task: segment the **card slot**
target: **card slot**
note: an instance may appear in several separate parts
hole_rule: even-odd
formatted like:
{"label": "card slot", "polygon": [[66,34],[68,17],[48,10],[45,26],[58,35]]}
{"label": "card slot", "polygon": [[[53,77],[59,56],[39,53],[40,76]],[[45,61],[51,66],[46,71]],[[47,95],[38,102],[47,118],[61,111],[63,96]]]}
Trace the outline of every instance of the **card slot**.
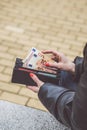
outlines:
{"label": "card slot", "polygon": [[19,70],[31,73],[35,73],[35,71],[27,69],[22,68],[18,68],[18,70]]}

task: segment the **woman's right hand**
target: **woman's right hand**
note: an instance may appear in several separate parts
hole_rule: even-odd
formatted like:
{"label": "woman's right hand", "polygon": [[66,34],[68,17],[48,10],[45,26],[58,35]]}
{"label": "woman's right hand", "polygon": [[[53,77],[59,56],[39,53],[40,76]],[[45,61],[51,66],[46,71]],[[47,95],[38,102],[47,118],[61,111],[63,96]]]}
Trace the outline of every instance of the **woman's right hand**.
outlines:
{"label": "woman's right hand", "polygon": [[71,72],[75,72],[75,64],[67,59],[67,57],[62,53],[55,51],[50,50],[46,50],[41,52],[44,54],[52,54],[52,57],[51,58],[55,61],[57,62],[53,63],[47,63],[46,66],[50,66],[61,69],[62,70],[70,71]]}

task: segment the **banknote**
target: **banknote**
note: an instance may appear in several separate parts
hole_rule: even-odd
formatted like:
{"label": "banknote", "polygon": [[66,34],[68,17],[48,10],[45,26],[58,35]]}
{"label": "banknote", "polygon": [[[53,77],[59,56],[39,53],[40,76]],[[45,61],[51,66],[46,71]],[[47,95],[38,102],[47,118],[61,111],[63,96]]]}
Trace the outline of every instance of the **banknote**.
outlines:
{"label": "banknote", "polygon": [[56,62],[54,61],[48,56],[47,56],[44,54],[39,50],[33,47],[32,48],[29,52],[27,56],[23,61],[23,67],[24,67],[37,70],[43,71],[51,73],[55,73],[54,74],[56,73],[56,68],[51,67],[47,67],[45,64],[49,62],[54,63],[52,62]]}

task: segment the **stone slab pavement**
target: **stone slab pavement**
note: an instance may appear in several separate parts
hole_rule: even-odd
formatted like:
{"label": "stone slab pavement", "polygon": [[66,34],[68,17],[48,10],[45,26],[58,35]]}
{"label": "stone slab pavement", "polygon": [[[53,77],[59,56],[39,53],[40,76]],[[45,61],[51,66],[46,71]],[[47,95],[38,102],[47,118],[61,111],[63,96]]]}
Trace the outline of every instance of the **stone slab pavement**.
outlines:
{"label": "stone slab pavement", "polygon": [[0,3],[0,99],[2,100],[6,100],[10,102],[12,102],[23,105],[28,106],[46,111],[47,111],[38,99],[37,95],[30,91],[24,86],[16,84],[12,84],[11,81],[12,70],[15,62],[16,57],[25,58],[25,57],[28,53],[28,51],[31,47],[35,47],[40,50],[49,49],[53,49],[58,51],[62,51],[71,61],[77,55],[82,56],[82,50],[87,40],[87,0],[55,0],[42,0],[44,1],[38,0],[1,0]]}
{"label": "stone slab pavement", "polygon": [[[38,0],[1,0],[0,3],[0,101],[0,130],[30,130],[63,130],[67,129],[56,121],[48,112],[44,112],[42,111],[47,111],[43,105],[42,105],[38,99],[37,94],[36,94],[31,91],[30,91],[24,86],[17,84],[12,84],[11,81],[11,77],[16,57],[25,58],[28,53],[28,51],[31,47],[35,47],[40,50],[52,49],[55,50],[63,52],[71,61],[77,55],[82,56],[82,50],[84,46],[84,45],[87,41],[87,0],[72,0],[42,0],[44,1]],[[13,104],[14,103],[19,104],[21,105],[17,105]],[[34,109],[36,108],[40,110],[38,110]],[[10,102],[5,102],[8,101]]]}

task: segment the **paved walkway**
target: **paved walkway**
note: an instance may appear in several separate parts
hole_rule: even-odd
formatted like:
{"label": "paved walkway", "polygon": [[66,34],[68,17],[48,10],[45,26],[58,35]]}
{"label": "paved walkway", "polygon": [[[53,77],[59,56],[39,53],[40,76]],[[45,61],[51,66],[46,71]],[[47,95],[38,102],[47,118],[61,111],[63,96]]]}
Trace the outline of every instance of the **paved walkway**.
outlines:
{"label": "paved walkway", "polygon": [[1,0],[0,3],[0,99],[6,100],[11,102],[15,102],[15,103],[24,105],[29,106],[43,110],[46,110],[43,106],[38,99],[37,95],[27,89],[23,86],[19,85],[11,84],[11,79],[12,69],[14,65],[15,59],[16,57],[20,57],[23,58],[27,55],[28,51],[32,46],[37,48],[41,50],[44,49],[53,49],[64,52],[64,54],[69,56],[68,57],[72,60],[76,55],[82,55],[82,49],[84,45],[87,40],[87,1],[85,0],[78,0],[80,1],[72,0],[42,0],[44,1],[38,0]]}

